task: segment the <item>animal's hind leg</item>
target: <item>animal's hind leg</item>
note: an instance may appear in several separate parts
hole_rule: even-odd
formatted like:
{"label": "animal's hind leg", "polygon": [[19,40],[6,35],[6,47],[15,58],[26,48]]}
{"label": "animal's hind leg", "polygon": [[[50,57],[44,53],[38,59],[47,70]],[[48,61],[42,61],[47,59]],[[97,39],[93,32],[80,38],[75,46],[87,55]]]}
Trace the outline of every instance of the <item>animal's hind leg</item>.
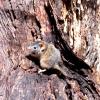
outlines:
{"label": "animal's hind leg", "polygon": [[55,69],[59,71],[65,76],[67,75],[65,71],[61,68],[60,67],[59,65],[55,65],[54,68]]}
{"label": "animal's hind leg", "polygon": [[41,73],[45,72],[47,70],[45,69],[41,70],[43,69],[39,69],[38,74]]}
{"label": "animal's hind leg", "polygon": [[49,65],[48,67],[47,63],[44,63],[46,62],[42,60],[40,61],[41,69],[37,72],[40,73],[45,72],[48,68],[49,70]]}

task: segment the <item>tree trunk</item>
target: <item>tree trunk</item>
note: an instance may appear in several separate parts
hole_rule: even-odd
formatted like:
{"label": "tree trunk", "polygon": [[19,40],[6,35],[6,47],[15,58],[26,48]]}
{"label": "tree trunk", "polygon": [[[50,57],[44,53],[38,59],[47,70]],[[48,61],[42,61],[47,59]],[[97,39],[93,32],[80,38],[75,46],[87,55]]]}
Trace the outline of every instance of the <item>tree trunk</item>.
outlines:
{"label": "tree trunk", "polygon": [[[0,100],[99,100],[100,98],[100,53],[99,55],[100,49],[100,43],[99,45],[100,39],[100,0],[16,0],[1,0],[0,3]],[[32,43],[37,38],[41,38],[45,41],[50,43],[51,42],[61,51],[62,57],[63,62],[66,67],[66,71],[69,77],[64,78],[56,71],[49,71],[46,73],[38,74],[37,71],[39,68],[39,63],[37,59],[33,59],[29,54],[26,48],[28,44]]]}

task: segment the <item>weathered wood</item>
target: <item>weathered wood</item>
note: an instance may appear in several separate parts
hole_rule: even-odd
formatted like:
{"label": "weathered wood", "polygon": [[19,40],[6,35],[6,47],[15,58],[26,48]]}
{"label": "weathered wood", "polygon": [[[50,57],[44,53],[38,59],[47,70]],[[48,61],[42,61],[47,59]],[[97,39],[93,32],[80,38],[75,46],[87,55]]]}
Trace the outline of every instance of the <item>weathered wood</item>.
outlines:
{"label": "weathered wood", "polygon": [[[13,0],[9,0],[3,1],[0,1],[0,100],[58,100],[99,100],[100,94],[100,73],[99,75],[100,68],[99,64],[100,56],[99,54],[100,48],[99,42],[100,40],[99,36],[100,32],[100,4],[99,0],[17,0],[19,1]],[[65,69],[69,77],[64,78],[60,73],[54,70],[51,70],[45,73],[41,74],[37,74],[37,70],[39,69],[39,63],[37,59],[32,58],[26,48],[28,44],[34,41],[37,38],[41,38],[47,42],[52,42],[61,52],[63,61],[66,67]],[[94,73],[89,70],[93,69]]]}

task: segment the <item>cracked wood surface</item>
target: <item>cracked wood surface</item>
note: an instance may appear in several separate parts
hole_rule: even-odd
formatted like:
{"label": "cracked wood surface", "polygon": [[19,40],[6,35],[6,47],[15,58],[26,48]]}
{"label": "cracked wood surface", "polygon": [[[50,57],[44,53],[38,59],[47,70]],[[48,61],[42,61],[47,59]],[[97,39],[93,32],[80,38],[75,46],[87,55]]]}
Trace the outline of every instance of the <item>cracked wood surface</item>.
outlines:
{"label": "cracked wood surface", "polygon": [[[99,26],[100,22],[100,2],[96,0],[85,0],[85,3],[81,0],[66,0],[68,1],[60,0],[17,0],[19,1],[13,0],[7,0],[5,1],[1,0],[0,3],[0,100],[58,100],[99,100],[100,94],[100,76],[99,72],[100,70],[99,61],[100,59],[99,54],[100,48],[99,44],[100,38],[100,30]],[[63,79],[59,72],[52,70],[42,74],[37,74],[37,70],[39,69],[39,62],[35,59],[30,56],[26,56],[30,54],[29,53],[26,48],[27,45],[33,42],[37,38],[41,38],[47,42],[53,42],[56,46],[61,52],[64,63],[66,67],[65,69],[67,73],[70,78]],[[88,64],[90,67],[95,73],[90,73]],[[85,62],[81,60],[82,58]],[[79,56],[81,59],[78,59]],[[73,51],[72,53],[71,48]]]}

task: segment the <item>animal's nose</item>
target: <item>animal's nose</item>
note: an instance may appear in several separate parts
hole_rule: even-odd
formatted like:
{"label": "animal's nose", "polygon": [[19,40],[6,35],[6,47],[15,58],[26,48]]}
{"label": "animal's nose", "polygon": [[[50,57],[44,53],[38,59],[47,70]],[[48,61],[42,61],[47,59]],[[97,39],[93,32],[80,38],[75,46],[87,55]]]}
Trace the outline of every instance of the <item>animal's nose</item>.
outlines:
{"label": "animal's nose", "polygon": [[32,50],[32,47],[28,46],[25,48],[28,50]]}

